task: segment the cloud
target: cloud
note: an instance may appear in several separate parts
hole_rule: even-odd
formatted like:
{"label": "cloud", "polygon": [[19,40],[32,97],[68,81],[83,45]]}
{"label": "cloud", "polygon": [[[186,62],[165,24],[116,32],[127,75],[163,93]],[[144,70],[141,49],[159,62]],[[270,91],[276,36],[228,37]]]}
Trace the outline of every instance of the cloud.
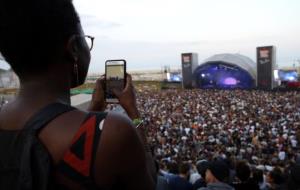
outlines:
{"label": "cloud", "polygon": [[279,65],[289,64],[289,61],[300,57],[300,43],[299,34],[300,30],[299,19],[299,12],[297,8],[300,4],[298,0],[280,1],[268,0],[264,1],[258,0],[247,1],[231,0],[224,1],[216,0],[205,1],[197,0],[116,0],[74,0],[76,7],[81,15],[86,33],[96,36],[95,48],[92,53],[91,72],[100,72],[104,70],[104,63],[106,59],[117,58],[124,58],[128,60],[128,67],[134,69],[146,69],[154,67],[160,69],[161,65],[181,66],[180,54],[184,52],[194,52],[199,54],[199,62],[215,54],[222,53],[240,53],[256,60],[256,46],[273,45],[277,46],[277,61]]}
{"label": "cloud", "polygon": [[84,25],[84,27],[90,28],[107,29],[118,28],[122,26],[121,24],[116,22],[110,21],[102,20],[98,18],[96,17],[98,16],[84,14],[82,15],[80,15],[82,24]]}

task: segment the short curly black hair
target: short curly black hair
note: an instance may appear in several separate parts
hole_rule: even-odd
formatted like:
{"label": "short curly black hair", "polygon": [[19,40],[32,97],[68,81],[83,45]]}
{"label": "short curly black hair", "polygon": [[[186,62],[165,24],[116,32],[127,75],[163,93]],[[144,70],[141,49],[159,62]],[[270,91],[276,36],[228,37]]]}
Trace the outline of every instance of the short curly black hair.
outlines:
{"label": "short curly black hair", "polygon": [[61,53],[65,43],[72,34],[77,34],[80,20],[71,0],[0,0],[0,52],[15,72],[19,75],[30,74],[36,72],[41,72],[47,70],[47,67],[57,58],[55,57]]}

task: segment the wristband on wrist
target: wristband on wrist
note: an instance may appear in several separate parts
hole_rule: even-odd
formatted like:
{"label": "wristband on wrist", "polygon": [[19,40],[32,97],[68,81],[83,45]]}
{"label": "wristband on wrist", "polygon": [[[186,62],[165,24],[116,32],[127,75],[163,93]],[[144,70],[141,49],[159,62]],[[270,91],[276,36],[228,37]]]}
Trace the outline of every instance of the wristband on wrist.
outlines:
{"label": "wristband on wrist", "polygon": [[142,127],[143,121],[141,118],[137,118],[132,121],[136,128],[139,128],[141,125]]}

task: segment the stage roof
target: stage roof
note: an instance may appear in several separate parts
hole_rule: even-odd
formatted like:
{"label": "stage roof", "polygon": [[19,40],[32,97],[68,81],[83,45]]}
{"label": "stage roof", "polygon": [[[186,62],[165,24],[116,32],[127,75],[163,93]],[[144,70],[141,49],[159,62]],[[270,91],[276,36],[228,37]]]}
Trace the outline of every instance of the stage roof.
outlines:
{"label": "stage roof", "polygon": [[227,54],[218,54],[211,57],[210,57],[203,62],[200,66],[205,64],[209,64],[211,62],[221,62],[233,65],[236,65],[249,72],[254,79],[256,79],[256,64],[254,61],[247,57],[243,55],[239,54],[231,54],[225,53]]}

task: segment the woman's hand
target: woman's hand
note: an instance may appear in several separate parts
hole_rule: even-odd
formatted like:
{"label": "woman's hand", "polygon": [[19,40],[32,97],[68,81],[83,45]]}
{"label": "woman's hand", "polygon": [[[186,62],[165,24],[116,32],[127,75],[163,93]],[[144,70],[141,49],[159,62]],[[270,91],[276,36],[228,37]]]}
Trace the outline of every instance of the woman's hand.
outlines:
{"label": "woman's hand", "polygon": [[92,99],[90,105],[88,109],[88,111],[96,111],[100,112],[105,111],[106,107],[105,96],[104,88],[105,82],[105,76],[103,75],[98,79],[97,79],[94,90],[92,97]]}
{"label": "woman's hand", "polygon": [[132,83],[132,79],[131,75],[127,74],[126,75],[126,85],[123,91],[121,93],[119,90],[113,89],[113,92],[118,99],[121,106],[123,107],[127,114],[131,119],[135,119],[140,117],[139,113],[137,108],[135,91]]}

